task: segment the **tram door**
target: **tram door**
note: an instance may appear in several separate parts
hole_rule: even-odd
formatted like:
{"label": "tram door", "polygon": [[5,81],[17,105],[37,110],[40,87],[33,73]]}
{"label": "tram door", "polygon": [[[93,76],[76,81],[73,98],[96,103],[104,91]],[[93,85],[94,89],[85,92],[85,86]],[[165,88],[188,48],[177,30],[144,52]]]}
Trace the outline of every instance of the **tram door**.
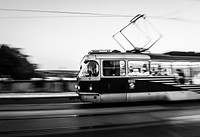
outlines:
{"label": "tram door", "polygon": [[103,66],[102,69],[101,85],[102,92],[100,96],[101,96],[101,102],[125,102],[126,100],[126,83],[125,74],[126,76],[125,67],[125,61],[123,60],[106,60],[102,61],[102,63]]}

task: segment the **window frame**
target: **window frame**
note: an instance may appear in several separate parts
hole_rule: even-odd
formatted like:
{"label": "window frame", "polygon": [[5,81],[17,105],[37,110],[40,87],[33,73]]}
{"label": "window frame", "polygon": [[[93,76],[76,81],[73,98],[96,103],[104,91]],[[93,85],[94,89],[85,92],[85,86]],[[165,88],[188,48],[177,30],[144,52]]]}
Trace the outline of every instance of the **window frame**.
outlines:
{"label": "window frame", "polygon": [[[113,59],[115,60],[111,59],[105,59],[101,61],[101,67],[102,65],[101,70],[102,73],[101,74],[102,77],[125,77],[126,75],[126,60],[124,59]],[[106,61],[111,61],[109,62],[113,61],[111,62],[119,61],[119,71],[119,75],[106,75],[104,74],[105,70],[103,69],[105,68],[104,65],[105,67],[104,62]],[[121,67],[121,63],[120,62],[121,62],[125,63],[123,65],[123,67]],[[122,72],[124,74],[122,75],[121,76],[121,69],[125,72]],[[116,69],[115,70],[116,72]]]}

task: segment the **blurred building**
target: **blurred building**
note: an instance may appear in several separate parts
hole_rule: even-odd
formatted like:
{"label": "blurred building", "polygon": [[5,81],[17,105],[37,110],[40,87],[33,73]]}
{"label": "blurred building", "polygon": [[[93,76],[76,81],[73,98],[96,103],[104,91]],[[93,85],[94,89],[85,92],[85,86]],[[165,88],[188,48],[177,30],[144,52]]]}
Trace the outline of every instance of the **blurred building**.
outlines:
{"label": "blurred building", "polygon": [[43,76],[41,77],[47,79],[49,78],[53,78],[57,79],[56,78],[60,79],[69,78],[76,78],[79,71],[78,70],[74,70],[60,69],[54,69],[56,70],[52,69],[36,69],[36,73],[40,75],[41,76]]}
{"label": "blurred building", "polygon": [[18,93],[23,92],[21,93],[38,92],[76,92],[77,78],[76,79],[78,72],[77,70],[68,70],[64,69],[54,70],[41,69],[37,69],[35,72],[41,76],[36,78],[31,78],[31,80],[14,80],[4,79],[0,79],[0,93]]}

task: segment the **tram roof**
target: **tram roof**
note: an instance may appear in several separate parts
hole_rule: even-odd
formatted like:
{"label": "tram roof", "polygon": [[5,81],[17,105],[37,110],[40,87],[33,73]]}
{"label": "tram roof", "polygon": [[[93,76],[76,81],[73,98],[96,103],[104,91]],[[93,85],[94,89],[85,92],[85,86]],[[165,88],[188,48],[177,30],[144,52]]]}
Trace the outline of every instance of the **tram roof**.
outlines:
{"label": "tram roof", "polygon": [[160,54],[150,53],[152,54],[148,54],[152,60],[156,60],[167,61],[185,61],[183,62],[187,61],[200,62],[200,55],[192,54],[194,55],[190,54],[192,55],[186,54],[176,54],[166,53]]}
{"label": "tram roof", "polygon": [[98,59],[131,59],[146,60],[150,60],[150,56],[145,54],[139,53],[130,53],[120,52],[118,53],[99,53],[89,54],[85,57],[88,59],[93,59],[91,58]]}
{"label": "tram roof", "polygon": [[85,59],[128,59],[145,60],[149,60],[166,61],[189,61],[200,62],[200,53],[188,52],[179,52],[175,51],[166,53],[143,53],[125,52],[116,51],[104,50],[100,50],[102,51],[97,50],[93,50],[88,53],[89,54],[85,56]]}

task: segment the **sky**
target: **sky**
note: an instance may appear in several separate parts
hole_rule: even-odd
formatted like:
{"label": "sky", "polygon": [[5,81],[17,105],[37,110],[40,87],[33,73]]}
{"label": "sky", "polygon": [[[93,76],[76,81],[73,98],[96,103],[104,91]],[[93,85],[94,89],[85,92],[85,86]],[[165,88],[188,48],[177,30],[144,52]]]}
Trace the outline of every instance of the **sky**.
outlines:
{"label": "sky", "polygon": [[200,12],[200,0],[175,0],[171,1],[167,0],[0,0],[0,44],[7,44],[12,47],[22,48],[21,52],[31,56],[27,59],[32,63],[38,64],[39,69],[58,69],[79,70],[79,64],[83,56],[93,49],[115,49],[123,51],[123,49],[113,40],[112,36],[127,24],[136,14],[145,14],[150,22],[156,27],[163,36],[150,50],[152,53],[162,53],[168,51],[191,51],[200,52],[200,16],[198,15]]}

